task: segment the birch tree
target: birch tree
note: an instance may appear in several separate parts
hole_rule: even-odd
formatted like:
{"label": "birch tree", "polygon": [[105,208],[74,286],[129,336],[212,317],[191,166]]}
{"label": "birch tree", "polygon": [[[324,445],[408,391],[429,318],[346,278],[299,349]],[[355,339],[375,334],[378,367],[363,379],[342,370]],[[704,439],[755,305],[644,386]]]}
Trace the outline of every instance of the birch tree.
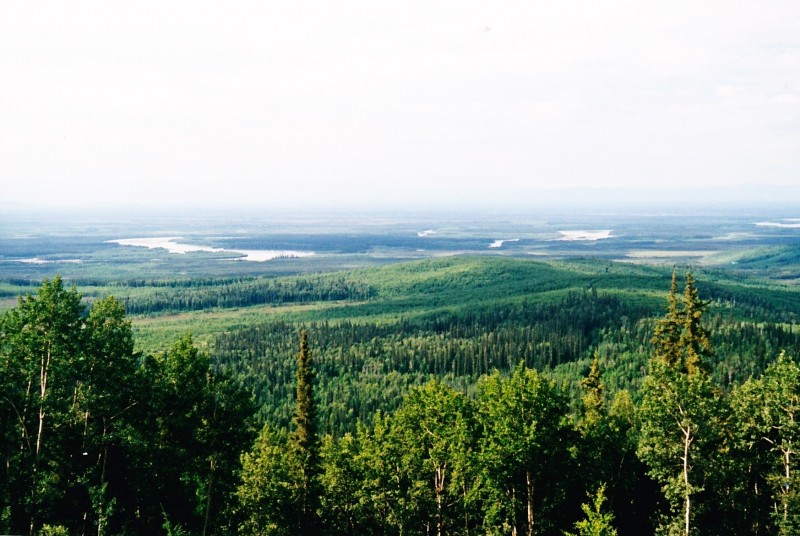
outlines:
{"label": "birch tree", "polygon": [[286,446],[289,438],[283,433],[264,427],[250,451],[242,455],[242,482],[237,489],[238,508],[241,519],[238,533],[245,535],[290,535],[296,532],[292,529],[297,525],[296,491],[298,487],[297,476],[293,470]]}
{"label": "birch tree", "polygon": [[69,470],[71,458],[80,454],[74,447],[75,430],[70,421],[70,415],[75,403],[76,374],[80,368],[84,338],[81,298],[76,289],[66,289],[59,276],[51,281],[45,280],[36,294],[20,298],[17,307],[6,314],[2,324],[2,351],[9,387],[3,394],[3,403],[13,425],[16,449],[6,453],[6,467],[12,467],[6,503],[9,510],[9,527],[12,532],[34,534],[45,520],[54,516],[67,491],[64,487],[66,483],[58,475]]}
{"label": "birch tree", "polygon": [[475,452],[475,425],[470,404],[462,395],[438,381],[431,381],[422,387],[414,389],[407,395],[401,408],[394,416],[392,436],[402,452],[401,461],[411,483],[409,491],[416,496],[414,502],[418,504],[418,515],[424,520],[426,533],[438,536],[454,533],[468,533],[475,521],[474,515],[470,520],[470,510],[475,485],[472,458]]}
{"label": "birch tree", "polygon": [[520,364],[509,378],[504,378],[497,373],[482,380],[478,388],[478,407],[479,423],[482,428],[480,459],[484,474],[486,501],[486,529],[490,532],[530,535],[552,533],[558,516],[553,510],[564,503],[563,486],[568,475],[567,456],[574,439],[567,421],[568,404],[564,393],[552,382]]}
{"label": "birch tree", "polygon": [[668,299],[668,311],[656,327],[654,340],[655,352],[641,391],[640,417],[642,424],[638,455],[649,466],[649,473],[660,485],[670,507],[670,513],[658,529],[661,534],[680,534],[688,536],[699,532],[695,522],[699,512],[705,505],[695,500],[713,476],[715,451],[722,439],[723,407],[721,394],[709,378],[703,358],[711,354],[707,334],[700,324],[702,313],[707,305],[698,298],[691,273],[686,275],[686,289],[681,304],[676,296],[676,280],[674,276]]}
{"label": "birch tree", "polygon": [[602,378],[597,354],[590,367],[589,375],[580,382],[583,393],[576,428],[580,436],[575,452],[575,464],[580,475],[578,487],[589,494],[602,487],[604,496],[615,511],[618,527],[622,533],[639,534],[653,531],[648,519],[653,506],[651,480],[646,476],[644,464],[636,457],[637,438],[636,433],[638,428],[635,417],[635,407],[628,391],[618,391],[610,402]]}
{"label": "birch tree", "polygon": [[[752,378],[734,391],[732,401],[740,449],[739,456],[748,462],[748,473],[757,472],[757,478],[751,478],[745,501],[753,509],[760,508],[760,515],[751,516],[752,531],[767,533],[771,524],[774,532],[782,535],[797,534],[800,529],[800,438],[800,366],[791,358],[782,353],[777,361],[768,367],[761,378]],[[765,506],[759,495],[765,495],[770,499]],[[769,511],[764,512],[764,505]]]}
{"label": "birch tree", "polygon": [[109,471],[124,480],[125,469],[118,467],[109,468],[109,448],[124,449],[131,435],[132,416],[126,411],[135,405],[137,359],[134,354],[131,328],[121,304],[113,298],[104,298],[93,304],[87,316],[77,290],[65,288],[59,277],[51,281],[45,280],[36,294],[20,298],[18,307],[8,312],[0,323],[2,334],[0,351],[6,384],[0,402],[3,412],[11,417],[3,427],[6,439],[13,439],[4,453],[8,486],[3,498],[8,514],[1,528],[15,533],[36,532],[43,523],[54,523],[81,534],[103,534],[108,526],[115,501],[109,489]]}
{"label": "birch tree", "polygon": [[189,334],[175,342],[169,350],[148,359],[142,371],[149,389],[143,436],[150,442],[142,446],[138,457],[144,466],[156,468],[155,475],[144,471],[136,485],[150,492],[137,497],[140,518],[147,518],[151,525],[165,513],[174,524],[201,535],[217,533],[226,505],[222,493],[232,493],[236,486],[235,476],[239,471],[239,454],[253,439],[248,420],[254,410],[249,395],[234,385],[223,375],[211,373],[210,357],[195,346]]}

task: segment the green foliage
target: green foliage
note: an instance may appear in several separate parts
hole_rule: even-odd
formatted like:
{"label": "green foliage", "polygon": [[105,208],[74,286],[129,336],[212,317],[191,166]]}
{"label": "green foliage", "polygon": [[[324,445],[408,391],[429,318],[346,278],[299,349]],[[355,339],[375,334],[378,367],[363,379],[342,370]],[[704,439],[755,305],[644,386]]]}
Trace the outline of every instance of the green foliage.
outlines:
{"label": "green foliage", "polygon": [[162,511],[164,521],[162,527],[165,532],[165,536],[189,536],[189,533],[181,526],[170,521],[168,515]]}
{"label": "green foliage", "polygon": [[112,534],[126,532],[151,533],[161,526],[161,508],[177,523],[208,535],[221,528],[221,517],[238,469],[239,448],[250,441],[248,421],[254,410],[249,396],[223,376],[211,373],[208,358],[197,351],[188,337],[177,342],[169,352],[142,360],[135,352],[131,326],[120,303],[112,297],[96,301],[87,313],[76,289],[66,290],[61,280],[45,281],[37,294],[20,298],[18,307],[7,312],[0,321],[0,359],[2,390],[0,409],[0,454],[6,469],[0,482],[0,531],[35,534],[46,526],[62,527],[72,533]]}
{"label": "green foliage", "polygon": [[294,428],[291,438],[291,449],[301,481],[298,491],[299,511],[299,532],[305,534],[318,533],[318,514],[317,510],[319,501],[319,442],[316,423],[316,406],[313,387],[314,371],[312,355],[308,348],[307,335],[304,330],[301,334],[300,351],[297,356],[296,389],[297,389],[296,406],[294,417]]}
{"label": "green foliage", "polygon": [[[794,534],[800,506],[795,455],[800,388],[800,367],[787,356],[772,362],[781,347],[797,347],[798,333],[774,321],[786,313],[767,303],[730,307],[719,296],[743,292],[718,281],[708,302],[700,299],[691,273],[681,296],[674,278],[665,318],[653,323],[652,287],[666,282],[663,271],[611,266],[605,279],[591,261],[546,265],[512,260],[444,259],[349,274],[341,280],[371,289],[365,303],[347,302],[291,313],[278,320],[230,330],[206,353],[188,334],[153,356],[135,354],[132,328],[120,301],[109,297],[85,305],[76,289],[65,289],[61,280],[48,281],[0,318],[0,456],[6,469],[0,476],[0,532],[33,533],[49,530],[104,534],[291,534],[319,529],[326,534],[553,534],[573,529],[583,534],[647,535],[658,520],[660,534]],[[337,280],[321,276],[274,283],[312,296]],[[252,388],[257,394],[264,428],[254,441]],[[301,326],[309,330],[296,354],[296,333]],[[648,357],[652,357],[645,381],[639,382]],[[187,294],[210,290],[186,284]],[[578,504],[586,493],[592,504]]]}
{"label": "green foliage", "polygon": [[612,401],[608,399],[596,355],[588,375],[581,383],[583,395],[575,426],[581,437],[574,450],[575,464],[581,476],[580,485],[588,495],[602,487],[604,497],[610,497],[613,506],[619,506],[618,524],[624,533],[637,534],[653,532],[648,520],[652,489],[643,464],[636,457],[638,423],[636,417],[636,408],[628,391],[617,391]]}
{"label": "green foliage", "polygon": [[[212,374],[209,368],[209,357],[194,346],[189,335],[177,340],[170,350],[148,358],[141,370],[148,389],[148,410],[145,416],[145,434],[155,440],[157,448],[146,452],[145,464],[159,468],[157,476],[152,476],[148,485],[160,498],[160,505],[175,522],[192,530],[211,532],[226,521],[226,511],[232,507],[227,498],[235,490],[241,448],[252,440],[249,418],[254,410],[250,397],[223,375]],[[157,515],[152,510],[146,511],[151,516]]]}
{"label": "green foliage", "polygon": [[[521,359],[529,367],[552,372],[569,387],[572,398],[579,398],[578,380],[585,374],[595,352],[604,370],[604,381],[611,390],[628,389],[636,397],[651,354],[651,340],[663,324],[651,320],[659,310],[650,288],[665,283],[665,272],[615,267],[604,277],[591,262],[548,265],[511,259],[449,259],[398,265],[359,274],[378,294],[367,302],[284,314],[284,320],[248,321],[216,336],[213,346],[214,365],[255,391],[263,419],[279,427],[289,426],[295,402],[293,385],[295,336],[299,329],[308,329],[317,364],[316,391],[319,403],[320,430],[340,435],[354,430],[357,418],[368,423],[377,409],[390,412],[399,407],[405,389],[436,377],[460,389],[473,390],[479,377],[495,370],[511,371]],[[743,323],[736,313],[748,300],[740,300],[731,308],[716,299],[705,308],[703,328],[713,330],[710,342],[717,352],[702,359],[714,379],[726,388],[764,370],[783,348],[800,347],[800,332],[786,325],[751,320]],[[677,345],[684,328],[676,282],[673,343]],[[740,299],[725,289],[727,298]]]}
{"label": "green foliage", "polygon": [[568,420],[568,406],[565,393],[552,382],[535,371],[519,365],[510,377],[505,378],[496,373],[483,379],[478,386],[478,420],[483,431],[480,443],[480,463],[486,484],[485,493],[487,504],[485,523],[486,529],[493,533],[499,527],[529,534],[551,533],[558,522],[558,509],[565,501],[567,480],[555,476],[569,474],[569,452],[575,439],[570,432]]}
{"label": "green foliage", "polygon": [[658,361],[654,361],[643,386],[639,417],[642,424],[638,453],[640,457],[648,466],[650,476],[659,483],[670,505],[671,517],[667,523],[682,527],[692,527],[696,518],[713,503],[707,499],[705,505],[697,496],[703,492],[706,498],[714,491],[710,488],[717,468],[715,458],[723,438],[723,424],[726,418],[724,406],[720,391],[714,387],[708,376],[704,374],[684,374]]}
{"label": "green foliage", "polygon": [[689,375],[707,369],[707,360],[712,354],[708,332],[701,323],[703,313],[707,310],[709,303],[702,301],[699,297],[694,278],[690,271],[686,273],[685,280],[685,287],[683,299],[683,309],[679,314],[683,320],[679,349],[684,352],[683,362]]}
{"label": "green foliage", "polygon": [[[352,430],[356,417],[368,422],[376,410],[392,411],[400,405],[403,392],[409,385],[419,385],[434,375],[456,385],[474,385],[478,378],[495,370],[511,371],[521,359],[530,367],[546,369],[591,351],[591,345],[601,339],[603,330],[618,324],[620,316],[632,319],[642,318],[644,312],[636,308],[630,308],[614,297],[586,293],[569,295],[553,304],[544,305],[525,301],[517,304],[477,310],[450,311],[389,323],[322,322],[306,325],[312,339],[317,363],[317,391],[324,430],[339,434]],[[284,322],[271,322],[237,330],[217,338],[214,352],[218,367],[254,387],[260,403],[272,412],[263,417],[277,426],[287,426],[293,406],[292,378],[295,367],[294,360],[290,359],[296,325]]]}
{"label": "green foliage", "polygon": [[321,509],[323,523],[333,534],[371,534],[375,526],[380,524],[379,510],[373,499],[374,481],[366,476],[377,468],[370,460],[370,453],[366,446],[368,432],[361,427],[356,434],[346,434],[337,440],[328,434],[322,439],[321,454],[323,472],[320,478],[322,488]]}
{"label": "green foliage", "polygon": [[251,535],[273,535],[292,534],[298,522],[296,504],[299,487],[299,474],[293,470],[292,463],[286,447],[287,437],[264,426],[251,451],[242,454],[242,483],[237,489],[238,513],[242,521],[238,528],[240,534]]}
{"label": "green foliage", "polygon": [[673,271],[672,279],[667,301],[667,311],[664,317],[657,322],[654,331],[653,342],[655,353],[655,357],[663,361],[672,367],[680,366],[681,350],[682,313],[679,308],[677,293],[678,289],[677,276]]}
{"label": "green foliage", "polygon": [[437,381],[432,381],[421,387],[411,390],[404,401],[403,405],[394,415],[391,438],[402,454],[397,462],[406,476],[408,487],[405,503],[411,507],[420,521],[428,520],[437,534],[451,533],[463,526],[475,525],[475,519],[470,520],[470,509],[473,505],[477,463],[475,457],[477,445],[476,425],[472,406],[461,394]]}
{"label": "green foliage", "polygon": [[[4,466],[10,469],[3,490],[2,504],[10,508],[9,531],[38,530],[45,521],[62,521],[63,512],[72,508],[81,509],[85,506],[69,502],[83,486],[79,481],[61,478],[63,474],[81,475],[91,470],[80,453],[88,455],[87,428],[93,416],[86,379],[92,372],[91,364],[98,358],[90,341],[104,338],[102,333],[91,329],[95,325],[86,322],[80,296],[76,289],[65,290],[60,278],[44,282],[37,294],[20,298],[18,307],[3,316],[0,356],[4,371],[2,432],[3,442]],[[130,359],[123,348],[119,348],[119,360]],[[105,390],[96,394],[114,395]],[[99,312],[91,318],[98,319]]]}
{"label": "green foliage", "polygon": [[706,497],[713,494],[711,487],[715,470],[715,460],[724,436],[725,409],[720,390],[714,386],[707,373],[702,357],[709,354],[707,332],[699,325],[705,304],[699,300],[691,273],[687,275],[682,309],[675,298],[675,277],[669,297],[667,314],[660,323],[655,340],[656,352],[642,388],[642,399],[640,410],[642,425],[638,451],[640,458],[649,466],[649,474],[659,483],[670,506],[670,515],[662,522],[660,530],[665,533],[693,534],[697,532],[695,521],[712,502],[707,499],[705,504],[697,499],[703,491]]}
{"label": "green foliage", "polygon": [[153,281],[149,282],[131,281],[126,286],[130,289],[124,302],[130,314],[151,314],[192,311],[204,311],[217,308],[240,308],[268,304],[277,306],[281,305],[302,303],[367,300],[375,295],[376,291],[350,275],[338,274],[324,274],[302,277],[219,279],[184,281]]}
{"label": "green foliage", "polygon": [[69,532],[67,528],[61,525],[54,525],[44,524],[41,528],[38,533],[39,536],[69,536]]}
{"label": "green foliage", "polygon": [[617,536],[617,531],[613,527],[614,514],[605,511],[606,496],[605,495],[605,486],[601,485],[597,490],[591,505],[585,503],[581,506],[586,518],[576,523],[575,527],[578,531],[577,535],[567,534],[567,536]]}
{"label": "green foliage", "polygon": [[800,442],[800,367],[795,360],[782,354],[775,363],[769,366],[761,377],[750,379],[733,392],[732,399],[736,438],[734,454],[746,462],[747,473],[758,475],[756,480],[739,489],[738,501],[749,506],[748,512],[772,511],[771,519],[748,518],[749,526],[772,525],[775,534],[796,534],[800,527],[800,478],[795,448]]}

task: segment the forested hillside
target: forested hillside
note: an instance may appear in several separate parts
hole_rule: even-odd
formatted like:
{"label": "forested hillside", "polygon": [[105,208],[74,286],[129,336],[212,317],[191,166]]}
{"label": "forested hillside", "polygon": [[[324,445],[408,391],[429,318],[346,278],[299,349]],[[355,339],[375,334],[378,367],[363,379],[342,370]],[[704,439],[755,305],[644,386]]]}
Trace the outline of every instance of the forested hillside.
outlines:
{"label": "forested hillside", "polygon": [[[407,388],[435,377],[464,392],[473,393],[478,378],[495,370],[508,373],[519,363],[557,377],[576,401],[578,381],[586,374],[596,353],[610,389],[627,389],[636,395],[652,351],[654,320],[663,313],[664,289],[669,288],[670,272],[653,268],[584,261],[547,263],[507,259],[452,258],[406,264],[335,276],[335,280],[361,281],[371,289],[372,298],[284,314],[281,320],[260,320],[227,330],[214,338],[212,349],[215,366],[255,391],[263,419],[278,427],[288,426],[293,406],[292,382],[297,331],[307,329],[317,357],[320,422],[326,431],[336,434],[355,430],[355,417],[368,423],[376,410],[391,411],[398,407]],[[703,287],[704,298],[710,302],[704,320],[711,328],[714,355],[709,358],[709,370],[724,389],[759,373],[785,349],[800,349],[800,330],[796,326],[800,296],[794,288],[766,287],[711,275]]]}
{"label": "forested hillside", "polygon": [[[4,471],[0,483],[0,532],[19,534],[557,534],[795,534],[800,518],[794,446],[800,437],[794,423],[800,409],[800,367],[793,358],[800,348],[795,289],[708,273],[671,279],[667,270],[583,261],[559,263],[459,258],[427,261],[354,272],[264,280],[258,278],[176,286],[175,301],[134,292],[124,300],[132,308],[153,304],[148,321],[168,320],[171,308],[184,313],[194,295],[224,311],[225,324],[210,316],[211,344],[200,350],[188,335],[178,337],[164,350],[135,352],[134,331],[122,300],[94,297],[87,303],[58,277],[23,298],[0,319],[0,437]],[[242,323],[223,309],[246,298],[274,307],[257,322]],[[202,326],[199,317],[186,316],[188,327]]]}

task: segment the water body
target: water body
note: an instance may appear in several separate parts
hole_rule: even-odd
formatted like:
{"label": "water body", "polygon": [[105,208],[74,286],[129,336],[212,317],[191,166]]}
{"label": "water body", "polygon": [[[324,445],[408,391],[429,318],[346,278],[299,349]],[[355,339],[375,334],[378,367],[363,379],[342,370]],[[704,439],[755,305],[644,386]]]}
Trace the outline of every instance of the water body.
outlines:
{"label": "water body", "polygon": [[612,230],[573,230],[571,231],[558,231],[562,236],[557,240],[564,241],[590,241],[603,240],[611,238]]}
{"label": "water body", "polygon": [[495,214],[426,215],[377,218],[341,217],[244,218],[226,212],[187,218],[170,215],[160,218],[139,215],[109,219],[13,217],[0,213],[0,280],[21,279],[40,280],[58,274],[76,280],[102,277],[114,280],[147,277],[170,277],[178,272],[197,277],[304,273],[343,270],[449,255],[497,255],[550,258],[589,257],[599,260],[660,264],[671,263],[723,266],[761,254],[770,256],[783,248],[791,254],[798,246],[800,218],[788,218],[799,211],[793,210],[703,214],[677,211],[648,214],[629,213]]}
{"label": "water body", "polygon": [[20,263],[37,265],[54,264],[68,263],[69,264],[78,264],[82,262],[80,259],[73,259],[53,260],[41,259],[37,257],[32,258],[22,259],[18,259],[15,261]]}
{"label": "water body", "polygon": [[788,218],[778,222],[771,222],[767,221],[754,223],[754,225],[761,227],[793,228],[800,228],[800,219],[792,218]]}
{"label": "water body", "polygon": [[164,249],[171,253],[178,254],[185,254],[191,252],[232,253],[240,256],[236,260],[256,262],[263,262],[277,258],[284,258],[288,257],[295,258],[311,256],[315,252],[288,250],[244,250],[217,248],[180,242],[183,237],[149,237],[147,238],[133,238],[110,240],[106,243],[115,243],[123,246],[144,247],[151,249]]}
{"label": "water body", "polygon": [[487,247],[492,248],[500,248],[502,247],[504,243],[511,242],[519,242],[519,239],[507,239],[505,240],[496,240],[491,244]]}

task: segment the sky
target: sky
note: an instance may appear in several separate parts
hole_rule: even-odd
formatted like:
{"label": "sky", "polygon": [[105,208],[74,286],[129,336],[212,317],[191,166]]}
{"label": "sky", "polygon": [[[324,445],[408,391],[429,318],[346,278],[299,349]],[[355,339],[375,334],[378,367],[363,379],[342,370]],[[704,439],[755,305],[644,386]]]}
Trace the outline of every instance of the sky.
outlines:
{"label": "sky", "polygon": [[462,0],[213,1],[3,0],[0,4],[0,203],[7,207],[219,206],[498,207],[576,200],[591,203],[701,199],[720,202],[766,203],[800,199],[800,1],[673,0],[666,2],[627,0],[502,1]]}

